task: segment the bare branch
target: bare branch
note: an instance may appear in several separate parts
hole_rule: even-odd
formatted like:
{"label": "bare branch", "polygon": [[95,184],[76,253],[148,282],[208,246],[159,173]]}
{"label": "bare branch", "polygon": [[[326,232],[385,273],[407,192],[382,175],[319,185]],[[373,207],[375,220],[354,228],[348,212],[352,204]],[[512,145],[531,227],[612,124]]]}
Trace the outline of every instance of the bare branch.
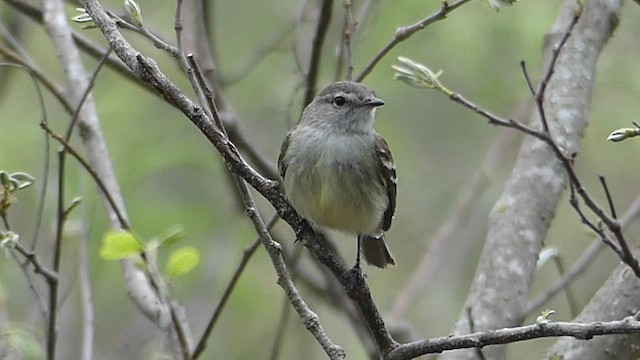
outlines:
{"label": "bare branch", "polygon": [[[345,263],[325,243],[322,238],[317,235],[305,221],[298,217],[288,204],[279,189],[277,182],[266,179],[249,166],[241,157],[233,143],[228,140],[221,131],[214,126],[213,122],[202,108],[196,105],[161,72],[153,61],[145,57],[132,48],[118,31],[114,23],[106,14],[95,0],[84,0],[85,7],[92,18],[120,58],[137,73],[142,80],[149,83],[164,97],[167,102],[182,111],[187,117],[207,138],[222,156],[228,168],[235,174],[240,176],[265,197],[275,207],[282,219],[289,223],[295,230],[298,238],[312,254],[330,269],[336,277],[341,277],[349,270]],[[365,282],[362,287],[349,292],[349,296],[357,302],[371,331],[376,339],[381,353],[386,353],[397,345],[391,338],[377,309],[367,286]]]}
{"label": "bare branch", "polygon": [[[288,303],[288,299],[285,298],[281,306],[280,315],[271,349],[269,360],[278,360],[282,343],[285,338],[286,329],[291,311]],[[288,258],[291,270],[291,277],[293,282],[295,283],[298,277],[297,268],[304,248],[299,246],[294,248],[294,254]]]}
{"label": "bare branch", "polygon": [[58,273],[49,269],[43,265],[39,260],[36,254],[32,251],[26,249],[19,243],[15,243],[15,249],[31,263],[34,267],[34,271],[38,274],[42,275],[46,280],[46,281],[51,283],[58,281]]}
{"label": "bare branch", "polygon": [[533,325],[472,333],[468,335],[448,336],[423,340],[401,345],[385,356],[383,360],[397,360],[413,358],[421,355],[433,353],[440,353],[444,351],[465,348],[480,348],[490,345],[505,344],[518,341],[547,337],[569,336],[578,339],[587,340],[600,335],[634,333],[640,333],[640,322],[633,317],[628,317],[622,320],[603,322],[580,323],[568,322],[553,322],[541,325]]}
{"label": "bare branch", "polygon": [[344,359],[346,355],[345,351],[340,347],[332,343],[324,331],[320,324],[318,316],[310,309],[299,294],[287,270],[282,253],[281,246],[273,240],[265,225],[256,209],[252,198],[244,181],[237,175],[235,175],[236,182],[240,190],[240,194],[246,207],[246,213],[251,220],[258,235],[262,243],[270,257],[278,276],[277,283],[283,288],[293,307],[299,315],[305,326],[316,339],[330,359]]}
{"label": "bare branch", "polygon": [[605,177],[602,175],[598,175],[598,178],[602,186],[606,196],[607,201],[609,208],[610,214],[612,218],[617,219],[616,209],[615,208],[613,200],[611,196],[611,194],[607,185]]}
{"label": "bare branch", "polygon": [[390,50],[400,43],[406,40],[418,31],[423,29],[433,23],[445,19],[448,14],[462,5],[470,1],[471,0],[458,0],[450,4],[448,1],[443,1],[440,9],[427,17],[411,25],[410,25],[396,29],[394,36],[374,57],[355,78],[355,81],[361,82],[373,69],[382,58],[389,53]]}
{"label": "bare branch", "polygon": [[554,283],[542,293],[538,295],[535,299],[529,302],[523,312],[523,317],[528,316],[538,310],[548,301],[564,288],[572,281],[585,272],[588,266],[592,264],[595,258],[605,247],[603,241],[594,241],[591,245],[566,273],[565,273]]}
{"label": "bare branch", "polygon": [[47,123],[43,122],[40,125],[49,135],[60,143],[68,153],[74,157],[89,174],[95,182],[98,187],[102,192],[105,198],[118,220],[119,225],[124,229],[130,229],[130,226],[124,214],[118,206],[115,199],[98,173],[92,167],[87,160],[84,159],[62,136],[56,133],[49,127]]}
{"label": "bare branch", "polygon": [[310,103],[315,95],[318,75],[321,57],[322,48],[331,18],[333,4],[333,0],[322,0],[321,4],[320,13],[312,45],[310,57],[310,63],[306,73],[306,81],[303,99],[303,107]]}
{"label": "bare branch", "polygon": [[344,0],[343,5],[345,13],[345,24],[342,35],[343,39],[342,44],[344,52],[344,58],[337,61],[344,62],[346,69],[345,80],[350,81],[352,77],[353,69],[353,50],[352,46],[353,38],[357,24],[354,22],[352,12],[352,5],[351,0]]}
{"label": "bare branch", "polygon": [[[111,226],[115,228],[121,227],[122,219],[126,220],[123,201],[120,193],[100,127],[98,117],[92,97],[88,96],[78,115],[78,125],[83,143],[86,148],[89,158],[89,162],[104,185],[103,197]],[[66,21],[63,6],[60,0],[49,0],[44,3],[47,9],[44,13],[43,20],[51,37],[67,78],[68,87],[66,93],[71,104],[79,104],[87,87],[86,71],[80,59],[80,55],[73,41],[73,34]],[[157,324],[163,324],[169,316],[168,311],[158,299],[144,274],[129,260],[121,262],[129,293],[143,313]],[[106,200],[105,194],[111,194],[111,200]],[[120,209],[119,213],[112,209]]]}
{"label": "bare branch", "polygon": [[[201,338],[200,338],[192,356],[194,360],[198,359],[199,357],[206,348],[208,340],[227,302],[250,259],[257,249],[260,244],[260,239],[258,238],[243,251],[242,257],[238,265],[217,304]],[[274,226],[278,219],[278,216],[273,216],[266,226],[268,231]]]}
{"label": "bare branch", "polygon": [[232,73],[223,75],[220,80],[220,85],[224,88],[237,82],[244,78],[248,74],[261,62],[279,46],[293,31],[295,29],[296,23],[292,21],[265,40],[254,50],[252,54],[239,63],[236,68],[232,70]]}
{"label": "bare branch", "polygon": [[[525,139],[510,179],[501,198],[492,211],[487,239],[467,304],[473,308],[475,323],[479,330],[515,325],[522,321],[522,309],[535,267],[535,262],[567,177],[567,171],[570,184],[575,184],[575,173],[571,172],[571,160],[563,154],[577,152],[580,137],[588,119],[587,113],[593,79],[593,75],[598,54],[613,30],[613,22],[601,21],[602,17],[613,16],[611,11],[597,12],[599,1],[589,1],[585,11],[587,14],[573,32],[573,25],[577,23],[576,1],[567,0],[566,5],[569,11],[562,14],[557,20],[561,42],[567,40],[561,52],[557,48],[547,49],[552,52],[545,65],[545,74],[556,73],[554,77],[545,84],[546,75],[538,89],[544,90],[546,118],[556,120],[543,126],[551,131],[542,131],[510,121],[508,125],[536,138]],[[503,347],[490,347],[485,355],[492,357],[502,357]],[[456,334],[468,333],[468,327],[462,316],[456,327]],[[455,352],[454,359],[474,358],[473,352]],[[451,99],[462,103],[468,103],[454,94]],[[486,116],[486,112],[467,106],[479,114]],[[536,139],[541,140],[548,145],[542,147]],[[577,193],[582,197],[585,191],[577,189]],[[556,128],[553,139],[548,135]],[[586,36],[590,45],[584,47]],[[562,143],[562,150],[554,144]],[[552,64],[555,70],[547,70]],[[445,354],[444,359],[452,358]]]}

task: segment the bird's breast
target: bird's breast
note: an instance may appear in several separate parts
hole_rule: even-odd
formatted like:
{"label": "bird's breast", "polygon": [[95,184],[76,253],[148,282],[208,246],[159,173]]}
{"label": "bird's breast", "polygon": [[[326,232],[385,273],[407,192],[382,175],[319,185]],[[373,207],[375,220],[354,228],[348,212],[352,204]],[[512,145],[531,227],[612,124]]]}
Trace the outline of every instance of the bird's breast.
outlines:
{"label": "bird's breast", "polygon": [[324,144],[306,144],[305,148],[292,149],[296,155],[290,161],[285,178],[285,186],[289,200],[299,214],[317,225],[350,233],[364,234],[374,232],[379,226],[380,220],[388,204],[386,193],[377,173],[377,168],[373,154],[366,152],[368,146],[364,146],[361,140],[348,137],[344,139],[326,139]]}

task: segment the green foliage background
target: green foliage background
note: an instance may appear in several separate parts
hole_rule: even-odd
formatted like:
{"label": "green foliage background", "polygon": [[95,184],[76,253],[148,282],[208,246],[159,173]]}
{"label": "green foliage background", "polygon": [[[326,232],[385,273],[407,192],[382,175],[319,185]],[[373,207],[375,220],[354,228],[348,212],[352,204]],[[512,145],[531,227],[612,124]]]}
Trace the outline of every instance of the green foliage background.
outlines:
{"label": "green foliage background", "polygon": [[[388,140],[396,160],[400,182],[397,215],[387,238],[400,266],[389,270],[366,269],[375,300],[385,314],[417,265],[437,229],[450,215],[473,174],[482,168],[486,152],[501,131],[437,93],[414,89],[394,80],[390,66],[398,55],[408,56],[435,69],[443,69],[442,82],[478,104],[498,114],[526,119],[521,110],[531,100],[518,63],[523,59],[534,79],[538,76],[543,37],[554,21],[560,2],[547,0],[523,0],[498,14],[475,0],[396,47],[365,80],[387,104],[378,111],[377,130]],[[216,152],[182,115],[155,96],[106,69],[95,86],[94,96],[133,227],[142,238],[152,238],[177,222],[185,227],[187,235],[181,244],[198,247],[202,254],[200,267],[172,283],[172,291],[187,309],[193,335],[197,339],[244,249],[256,237],[237,203],[232,186]],[[87,226],[96,330],[96,359],[150,358],[158,346],[155,328],[128,299],[118,264],[98,258],[99,240],[107,229],[105,215],[91,180],[73,161],[68,161],[68,199],[81,194],[86,199],[73,215],[65,236],[60,328],[61,358],[75,358],[79,344],[80,299],[78,288],[78,246],[83,227]],[[576,163],[579,174],[592,193],[601,193],[595,174],[605,174],[620,213],[638,194],[640,141],[630,140],[616,144],[605,142],[607,134],[638,119],[640,37],[640,6],[628,1],[623,8],[620,25],[600,59],[593,98],[591,120]],[[275,162],[281,139],[300,114],[301,95],[295,88],[298,77],[293,53],[297,51],[305,65],[315,21],[307,8],[304,19],[281,44],[241,80],[224,90],[258,148]],[[488,213],[504,184],[519,148],[513,145],[491,177],[493,183],[477,202],[464,226],[456,230],[433,276],[414,300],[406,319],[420,337],[447,336],[460,313],[484,237]],[[42,117],[33,85],[26,73],[2,66],[0,73],[0,170],[28,172],[37,178],[37,186],[23,192],[9,215],[14,229],[27,244],[32,236],[39,189],[43,182],[44,135],[38,124]],[[284,299],[270,262],[261,248],[249,265],[209,343],[207,358],[267,359]],[[214,47],[219,53],[219,70],[222,76],[238,72],[259,46],[298,20],[302,1],[215,1]],[[354,51],[355,73],[390,39],[397,27],[408,25],[438,9],[438,1],[381,1],[359,28]],[[15,261],[9,258],[0,261],[0,311],[2,328],[25,328],[41,338],[41,318],[23,275]],[[567,265],[577,258],[593,239],[564,200],[546,243],[559,248]],[[328,335],[356,360],[365,355],[345,316],[300,284],[303,297],[319,315]],[[24,18],[23,47],[45,72],[61,83],[63,76],[49,38],[40,26]],[[324,358],[321,350],[293,313],[289,320],[281,359]],[[600,257],[572,286],[583,306],[618,262],[609,251]],[[55,222],[56,143],[48,153],[52,166],[38,250],[48,260]],[[174,2],[140,0],[146,25],[173,40]],[[321,87],[333,80],[334,52],[342,23],[342,9],[338,0],[325,46],[320,77]],[[184,89],[190,88],[174,62],[135,33],[126,36],[145,53],[156,58],[165,72]],[[533,359],[540,356],[553,338],[511,345],[509,359]],[[46,118],[59,132],[66,128],[68,117],[50,95],[46,94]],[[550,265],[536,275],[534,291],[542,291],[559,276]],[[547,305],[556,310],[555,321],[572,319],[562,294]],[[336,234],[342,255],[352,263],[356,241]],[[294,252],[293,233],[281,224],[275,234],[288,252]],[[18,15],[5,4],[0,4],[2,20]],[[97,29],[82,32],[101,44],[105,43]],[[637,238],[638,224],[628,228],[629,240]],[[120,9],[121,1],[101,1],[105,6]],[[86,56],[85,66],[92,70],[98,62]],[[262,212],[269,218],[272,208],[262,205]],[[310,263],[303,249],[303,267]],[[69,5],[67,15],[76,15]]]}

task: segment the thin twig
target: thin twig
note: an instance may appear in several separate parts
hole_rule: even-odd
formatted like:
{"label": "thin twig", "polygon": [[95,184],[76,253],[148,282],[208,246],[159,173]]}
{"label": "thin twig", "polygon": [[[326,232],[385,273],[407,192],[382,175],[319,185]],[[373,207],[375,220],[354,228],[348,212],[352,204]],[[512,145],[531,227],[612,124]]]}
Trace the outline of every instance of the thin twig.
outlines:
{"label": "thin twig", "polygon": [[[237,67],[233,69],[231,74],[226,74],[220,78],[220,86],[224,88],[236,83],[248,75],[253,70],[277,47],[296,29],[296,24],[293,20],[268,39],[261,42],[261,44],[250,56],[246,57],[244,61],[236,65]],[[206,0],[205,3],[209,3]]]}
{"label": "thin twig", "polygon": [[248,190],[246,183],[238,175],[234,175],[240,191],[241,196],[246,207],[246,212],[259,236],[262,243],[271,259],[278,276],[277,283],[283,288],[293,307],[299,315],[306,329],[311,333],[321,346],[330,359],[344,359],[346,355],[345,351],[339,346],[334,344],[326,334],[320,323],[318,316],[312,311],[304,301],[298,292],[289,274],[282,256],[282,247],[273,240],[259,214],[256,210],[252,197]]}
{"label": "thin twig", "polygon": [[[197,360],[206,348],[208,340],[234,289],[249,261],[259,246],[260,244],[260,239],[256,238],[243,252],[242,256],[238,265],[217,304],[203,334],[200,339],[192,355],[193,360]],[[273,216],[266,225],[269,231],[275,224],[279,218],[277,216]]]}
{"label": "thin twig", "polygon": [[192,358],[189,347],[189,340],[185,331],[184,327],[182,326],[183,322],[178,318],[177,310],[175,306],[169,297],[168,293],[161,294],[160,292],[160,296],[164,295],[169,308],[174,331],[176,332],[176,336],[179,343],[182,357],[183,360],[192,360]]}
{"label": "thin twig", "polygon": [[70,142],[72,133],[74,128],[77,123],[81,109],[86,100],[91,93],[98,75],[109,58],[113,48],[109,48],[107,52],[104,54],[93,73],[81,98],[73,113],[64,138],[68,143]]}
{"label": "thin twig", "polygon": [[68,112],[73,112],[73,107],[67,100],[64,94],[64,90],[53,80],[48,77],[44,72],[34,67],[28,62],[0,42],[0,54],[16,64],[6,63],[0,63],[1,64],[14,66],[26,69],[53,95]]}
{"label": "thin twig", "polygon": [[[540,119],[543,125],[544,133],[547,135],[544,140],[549,146],[563,165],[567,173],[571,186],[576,192],[587,206],[613,234],[619,246],[619,250],[618,254],[622,261],[629,266],[637,277],[640,278],[640,265],[631,252],[624,236],[621,231],[621,226],[619,221],[613,216],[609,216],[603,208],[599,206],[582,185],[573,168],[573,159],[566,156],[551,136],[543,105],[544,93],[551,77],[554,71],[554,66],[559,56],[560,52],[578,21],[582,13],[582,7],[575,12],[568,27],[560,41],[553,49],[550,64],[545,74],[536,91],[536,103]],[[607,237],[602,230],[595,230],[595,226],[589,226],[600,235],[604,241]],[[578,211],[576,199],[572,204]],[[585,221],[586,217],[581,213],[581,218]],[[526,73],[526,68],[522,68]]]}
{"label": "thin twig", "polygon": [[[475,327],[475,325],[472,314],[472,308],[470,307],[466,307],[466,312],[469,328],[470,333],[472,333],[476,332]],[[481,347],[475,347],[475,353],[479,360],[485,360],[485,357]]]}
{"label": "thin twig", "polygon": [[614,203],[610,192],[605,179],[604,175],[598,175],[598,178],[600,182],[605,193],[606,198],[609,208],[610,214],[613,219],[617,219],[617,215]]}
{"label": "thin twig", "polygon": [[[57,210],[56,230],[53,253],[54,251],[52,268],[55,273],[59,274],[62,249],[62,238],[66,221],[65,208],[65,167],[66,159],[64,151],[58,151],[58,167]],[[47,342],[46,351],[48,360],[54,360],[56,351],[58,303],[58,290],[59,281],[49,282],[49,314],[47,336]]]}
{"label": "thin twig", "polygon": [[523,311],[522,319],[530,315],[542,307],[547,302],[567,286],[571,282],[586,271],[587,267],[593,264],[594,259],[600,254],[602,250],[606,248],[603,241],[594,241],[591,245],[572,266],[572,267],[542,293],[528,303]]}
{"label": "thin twig", "polygon": [[[276,326],[276,330],[270,353],[269,360],[278,360],[282,343],[284,339],[291,310],[288,299],[285,297],[282,302],[279,320]],[[299,275],[297,271],[298,266],[302,253],[302,246],[298,246],[293,248],[294,254],[290,258],[291,277],[293,282],[295,283]]]}
{"label": "thin twig", "polygon": [[[536,93],[536,106],[542,123],[543,131],[539,131],[515,120],[508,120],[502,119],[477,106],[456,93],[449,94],[450,99],[468,108],[487,119],[490,124],[498,125],[512,128],[534,137],[547,144],[566,170],[571,188],[576,192],[585,204],[602,222],[611,231],[619,246],[619,252],[616,247],[612,247],[618,254],[622,261],[626,263],[633,271],[637,277],[640,277],[640,265],[633,256],[620,229],[620,224],[618,220],[609,216],[597,203],[584,188],[573,168],[573,158],[566,156],[551,136],[544,108],[543,97]],[[569,26],[563,36],[559,45],[554,48],[550,64],[554,65],[561,50],[580,17],[581,12],[576,12],[572,18]],[[612,242],[608,241],[608,236],[600,229],[589,223],[588,218],[579,210],[577,199],[570,204],[579,212],[581,219],[605,241],[611,246]],[[536,91],[544,91],[554,70],[547,70],[542,81]],[[523,70],[526,75],[526,67],[522,66]],[[529,82],[530,88],[534,87]],[[524,77],[529,80],[528,75]]]}
{"label": "thin twig", "polygon": [[[576,11],[569,24],[567,29],[563,34],[561,40],[552,48],[552,54],[542,79],[537,88],[533,93],[544,132],[551,137],[550,129],[549,126],[544,109],[544,96],[549,82],[555,71],[555,65],[558,60],[561,51],[569,38],[581,15],[582,11]],[[533,85],[526,69],[525,63],[521,61],[521,67],[525,77],[527,84],[530,89],[533,89]]]}
{"label": "thin twig", "polygon": [[[574,318],[579,315],[579,311],[578,304],[573,292],[569,283],[568,283],[563,287],[569,308],[571,317]],[[553,256],[552,260],[556,266],[556,267],[561,278],[566,273],[564,266],[561,256]]]}
{"label": "thin twig", "polygon": [[36,288],[32,278],[31,273],[28,268],[30,262],[29,260],[21,261],[20,260],[15,252],[11,252],[11,257],[15,260],[22,272],[26,279],[30,290],[33,294],[38,305],[39,310],[42,317],[43,324],[47,323],[48,316],[47,303],[40,293]]}
{"label": "thin twig", "polygon": [[166,51],[170,55],[175,58],[177,58],[181,55],[179,49],[157,35],[144,26],[139,27],[130,23],[124,19],[111,12],[107,13],[114,18],[119,27],[126,29],[139,34],[145,37],[151,41],[156,48]]}
{"label": "thin twig", "polygon": [[172,340],[177,343],[173,347],[175,357],[180,356],[184,360],[192,360],[189,348],[190,340],[188,336],[188,327],[183,325],[184,323],[178,314],[177,304],[174,304],[170,296],[166,283],[162,277],[157,267],[157,255],[155,251],[146,251],[140,254],[145,264],[146,274],[150,284],[158,299],[162,304],[163,308],[168,309],[170,320]]}
{"label": "thin twig", "polygon": [[306,73],[306,81],[303,102],[303,107],[310,103],[315,95],[320,64],[323,43],[328,29],[331,18],[333,4],[333,0],[322,0],[319,17],[314,37],[312,43],[310,58],[310,63]]}
{"label": "thin twig", "polygon": [[574,187],[570,187],[570,195],[569,202],[576,212],[580,218],[581,222],[591,229],[595,233],[598,235],[602,242],[611,248],[619,257],[623,256],[621,249],[612,241],[604,230],[601,225],[597,225],[590,220],[585,214],[581,207],[577,197],[576,196]]}
{"label": "thin twig", "polygon": [[[36,215],[34,219],[33,232],[32,239],[30,243],[30,248],[32,252],[35,249],[42,224],[44,212],[45,202],[48,185],[50,160],[49,153],[50,143],[49,138],[45,133],[44,138],[44,146],[42,172],[40,184],[40,188],[38,192],[38,206]],[[26,71],[29,75],[35,87],[39,106],[41,111],[41,121],[47,121],[47,112],[45,107],[43,95],[38,82],[38,78],[31,65],[27,65],[27,62],[20,59],[21,64],[2,64],[4,65],[16,67]],[[0,53],[4,48],[0,42]],[[60,93],[60,98],[64,98]],[[45,76],[42,72],[41,76]],[[4,225],[8,225],[6,221]]]}
{"label": "thin twig", "polygon": [[[72,30],[71,32],[74,41],[77,46],[95,59],[100,59],[108,50],[100,47],[78,32]],[[40,9],[23,0],[3,0],[7,3],[36,22],[42,24],[43,22],[43,15]],[[143,87],[149,90],[150,88],[147,84],[137,81],[137,79],[131,70],[124,65],[117,57],[111,56],[108,62],[108,66],[113,70],[122,75],[127,79],[131,81],[135,84]],[[69,112],[72,111],[72,106],[65,109]]]}
{"label": "thin twig", "polygon": [[34,267],[34,272],[43,276],[47,282],[58,282],[58,274],[54,271],[49,269],[40,262],[36,254],[32,251],[27,249],[19,243],[15,243],[15,249],[31,263]]}
{"label": "thin twig", "polygon": [[420,30],[421,30],[433,23],[445,19],[448,14],[452,11],[472,0],[458,0],[450,4],[448,1],[442,1],[440,9],[427,17],[409,26],[397,28],[392,39],[375,55],[359,74],[355,77],[355,81],[360,82],[369,74],[382,58],[390,52],[395,46],[404,41]]}
{"label": "thin twig", "polygon": [[102,192],[115,214],[120,224],[123,229],[130,229],[130,225],[115,202],[113,197],[106,187],[100,176],[96,172],[86,160],[61,136],[53,131],[48,125],[47,123],[41,123],[40,125],[47,133],[61,144],[65,148],[67,152],[75,158],[90,175]]}
{"label": "thin twig", "polygon": [[227,136],[226,128],[223,121],[220,117],[218,112],[217,107],[213,98],[213,93],[206,84],[206,81],[198,63],[192,54],[186,56],[189,64],[193,69],[195,77],[197,81],[197,86],[195,85],[193,86],[203,93],[206,100],[206,107],[209,112],[209,114],[213,120],[219,131],[226,136]]}
{"label": "thin twig", "polygon": [[338,60],[344,63],[346,67],[345,80],[349,81],[352,79],[353,69],[353,55],[352,42],[355,31],[357,24],[354,22],[352,14],[352,4],[351,0],[344,0],[343,5],[345,13],[345,27],[342,34],[343,38],[344,58]]}
{"label": "thin twig", "polygon": [[[577,193],[585,204],[607,227],[613,234],[619,246],[619,251],[608,242],[606,243],[617,252],[622,261],[630,267],[638,278],[640,278],[640,265],[631,252],[621,230],[620,222],[613,216],[610,217],[603,208],[599,206],[589,193],[585,190],[573,168],[573,159],[566,156],[550,134],[543,103],[544,96],[544,92],[554,71],[553,67],[559,56],[560,52],[578,21],[582,11],[576,11],[567,29],[559,43],[553,48],[552,57],[550,61],[550,65],[536,91],[536,104],[545,135],[543,140],[551,148],[566,170],[570,183],[571,188]],[[583,222],[595,231],[605,242],[608,238],[602,229],[591,224],[584,215],[580,212],[576,198],[573,196],[572,205],[579,213]],[[523,68],[526,74],[526,67]]]}

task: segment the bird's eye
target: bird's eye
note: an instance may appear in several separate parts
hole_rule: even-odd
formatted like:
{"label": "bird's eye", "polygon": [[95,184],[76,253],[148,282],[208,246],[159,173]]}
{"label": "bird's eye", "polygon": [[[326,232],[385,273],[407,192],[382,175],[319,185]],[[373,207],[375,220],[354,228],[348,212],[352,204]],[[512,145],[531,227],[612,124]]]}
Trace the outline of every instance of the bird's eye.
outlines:
{"label": "bird's eye", "polygon": [[337,108],[340,108],[345,105],[346,101],[346,100],[344,97],[340,96],[336,96],[333,101],[333,105]]}

